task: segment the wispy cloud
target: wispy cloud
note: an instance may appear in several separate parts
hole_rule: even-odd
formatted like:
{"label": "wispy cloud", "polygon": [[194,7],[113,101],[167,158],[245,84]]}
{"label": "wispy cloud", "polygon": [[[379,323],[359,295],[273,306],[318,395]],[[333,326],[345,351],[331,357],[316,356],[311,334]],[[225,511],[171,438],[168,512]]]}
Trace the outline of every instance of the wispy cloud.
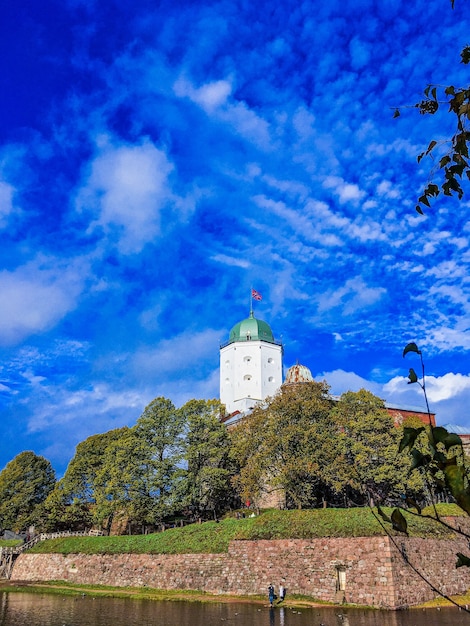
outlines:
{"label": "wispy cloud", "polygon": [[69,264],[66,259],[39,257],[33,261],[12,271],[0,271],[0,291],[2,295],[2,314],[0,318],[0,343],[5,345],[14,344],[33,334],[49,330],[67,314],[77,306],[77,299],[83,287],[86,269],[78,263],[73,262]]}

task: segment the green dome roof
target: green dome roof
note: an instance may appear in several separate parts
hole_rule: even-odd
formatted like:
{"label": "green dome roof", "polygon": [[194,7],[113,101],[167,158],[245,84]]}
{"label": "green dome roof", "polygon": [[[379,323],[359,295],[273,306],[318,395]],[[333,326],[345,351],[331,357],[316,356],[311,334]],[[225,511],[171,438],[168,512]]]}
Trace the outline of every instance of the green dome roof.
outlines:
{"label": "green dome roof", "polygon": [[276,343],[270,326],[264,321],[255,318],[251,312],[250,317],[238,323],[230,330],[229,343],[243,341],[251,341],[260,340],[272,343]]}

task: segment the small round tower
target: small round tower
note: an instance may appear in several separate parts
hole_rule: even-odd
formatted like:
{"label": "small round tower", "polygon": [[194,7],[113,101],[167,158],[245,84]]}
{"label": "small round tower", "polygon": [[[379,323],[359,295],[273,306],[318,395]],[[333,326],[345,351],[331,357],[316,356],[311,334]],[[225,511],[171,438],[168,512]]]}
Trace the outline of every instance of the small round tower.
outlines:
{"label": "small round tower", "polygon": [[284,385],[289,385],[305,383],[315,381],[309,368],[298,363],[288,369],[284,383]]}

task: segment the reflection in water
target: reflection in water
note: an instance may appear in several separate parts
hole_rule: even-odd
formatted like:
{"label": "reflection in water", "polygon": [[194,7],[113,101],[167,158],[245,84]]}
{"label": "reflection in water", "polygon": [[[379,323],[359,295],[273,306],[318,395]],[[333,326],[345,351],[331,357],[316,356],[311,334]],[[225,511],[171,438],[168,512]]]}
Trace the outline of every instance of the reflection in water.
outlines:
{"label": "reflection in water", "polygon": [[270,607],[270,626],[275,626],[275,611],[273,607]]}
{"label": "reflection in water", "polygon": [[298,610],[283,606],[270,608],[265,606],[235,603],[231,604],[214,603],[162,602],[146,600],[118,599],[83,596],[64,596],[0,592],[0,626],[216,626],[221,626],[225,622],[238,626],[318,626],[322,624],[329,626],[462,626],[470,624],[467,614],[454,609],[441,610],[386,612],[375,610],[364,610],[339,607],[333,608],[320,607]]}

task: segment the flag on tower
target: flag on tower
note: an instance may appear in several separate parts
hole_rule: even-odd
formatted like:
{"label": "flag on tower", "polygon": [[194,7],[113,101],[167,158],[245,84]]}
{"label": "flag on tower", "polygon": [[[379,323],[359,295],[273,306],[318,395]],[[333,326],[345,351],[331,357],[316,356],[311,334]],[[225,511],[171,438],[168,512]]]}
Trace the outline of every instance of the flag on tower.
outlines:
{"label": "flag on tower", "polygon": [[254,289],[252,289],[252,299],[259,301],[263,300],[262,299],[262,295],[259,292]]}

